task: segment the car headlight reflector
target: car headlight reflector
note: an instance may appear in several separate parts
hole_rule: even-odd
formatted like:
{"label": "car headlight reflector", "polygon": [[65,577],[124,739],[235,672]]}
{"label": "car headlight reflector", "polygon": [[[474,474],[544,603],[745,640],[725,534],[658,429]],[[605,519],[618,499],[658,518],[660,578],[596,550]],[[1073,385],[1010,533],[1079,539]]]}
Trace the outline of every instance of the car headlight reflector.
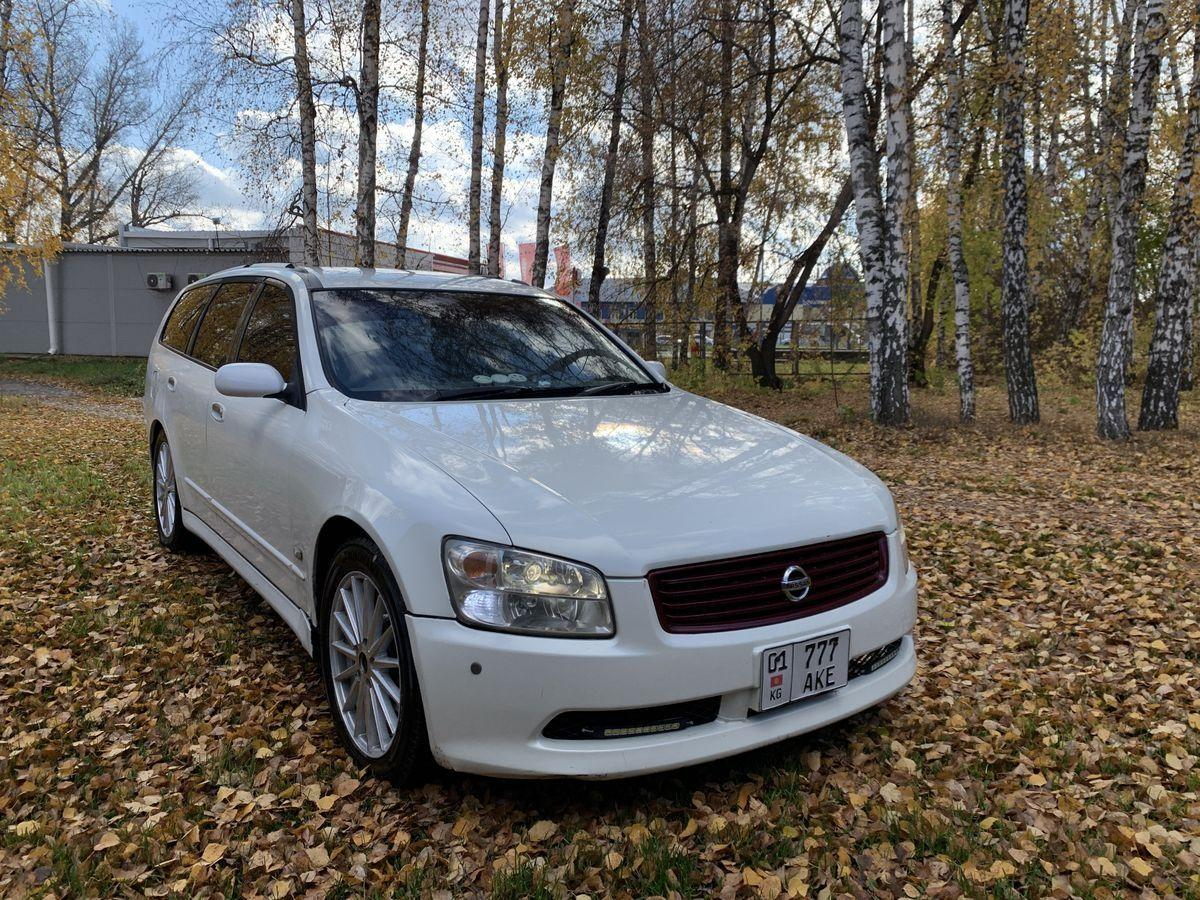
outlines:
{"label": "car headlight reflector", "polygon": [[570,637],[607,637],[614,633],[612,609],[606,584],[598,571],[583,564],[499,545],[456,538],[445,540],[443,559],[451,600],[461,621],[476,626],[528,634]]}

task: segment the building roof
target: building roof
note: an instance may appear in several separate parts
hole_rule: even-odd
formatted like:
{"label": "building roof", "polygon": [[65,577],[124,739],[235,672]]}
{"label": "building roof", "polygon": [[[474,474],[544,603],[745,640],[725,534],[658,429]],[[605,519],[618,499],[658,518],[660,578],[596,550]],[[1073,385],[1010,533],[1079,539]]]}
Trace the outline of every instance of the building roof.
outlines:
{"label": "building roof", "polygon": [[246,248],[240,247],[217,248],[195,247],[128,247],[113,245],[77,243],[64,243],[60,250],[65,253],[93,253],[146,254],[187,254],[206,255],[221,254],[239,257],[244,257],[248,254]]}

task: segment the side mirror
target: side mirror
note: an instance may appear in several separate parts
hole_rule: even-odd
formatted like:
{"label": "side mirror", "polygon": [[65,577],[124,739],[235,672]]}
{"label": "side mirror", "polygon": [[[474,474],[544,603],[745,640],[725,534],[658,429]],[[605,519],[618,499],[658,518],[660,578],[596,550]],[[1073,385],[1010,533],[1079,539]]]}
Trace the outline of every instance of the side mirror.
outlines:
{"label": "side mirror", "polygon": [[643,362],[648,370],[663,383],[668,383],[668,378],[666,369],[663,363],[657,360],[648,360]]}
{"label": "side mirror", "polygon": [[278,394],[286,389],[287,385],[280,373],[272,366],[264,363],[232,363],[221,366],[217,371],[214,380],[214,386],[220,394],[233,397],[266,397]]}

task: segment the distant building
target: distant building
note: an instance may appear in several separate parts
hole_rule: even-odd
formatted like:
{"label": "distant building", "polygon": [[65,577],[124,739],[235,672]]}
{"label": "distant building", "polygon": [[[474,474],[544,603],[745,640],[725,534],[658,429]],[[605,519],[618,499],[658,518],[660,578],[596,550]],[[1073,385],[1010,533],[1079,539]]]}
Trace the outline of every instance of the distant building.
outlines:
{"label": "distant building", "polygon": [[[37,269],[26,269],[24,285],[11,283],[0,301],[0,353],[145,356],[170,301],[182,287],[211,273],[255,261],[302,261],[301,236],[296,227],[278,231],[172,231],[122,227],[117,246],[66,243],[57,259]],[[466,274],[467,260],[411,248],[405,256],[409,268]],[[354,237],[325,229],[321,237],[329,265],[353,265]],[[396,245],[377,241],[377,261],[381,267],[395,264]]]}
{"label": "distant building", "polygon": [[[263,260],[281,260],[303,264],[303,227],[298,225],[282,229],[225,229],[217,225],[210,229],[176,230],[141,228],[122,225],[118,235],[118,247],[135,249],[203,249],[211,251],[235,251],[256,254]],[[397,244],[376,240],[375,255],[378,266],[464,274],[468,274],[468,260],[417,248],[406,249],[404,264],[400,265],[397,256]],[[321,228],[319,232],[321,264],[331,266],[353,266],[355,262],[357,238],[353,235]]]}
{"label": "distant building", "polygon": [[[607,323],[629,322],[639,323],[645,320],[643,283],[639,280],[624,278],[606,278],[602,285],[598,309],[592,309],[588,301],[590,278],[584,278],[579,283],[570,300]],[[856,296],[861,296],[861,283],[856,271],[850,266],[829,266],[820,277],[806,286],[791,316],[792,321],[801,321],[812,317],[804,310],[823,310],[826,315],[831,306],[838,307],[838,315],[845,313],[840,307],[853,303]],[[750,286],[744,283],[740,287],[747,320],[751,325],[768,321],[784,285],[776,284],[767,286],[753,299]],[[667,305],[660,300],[658,319],[663,320],[666,316]],[[711,316],[705,315],[696,319],[711,321]]]}

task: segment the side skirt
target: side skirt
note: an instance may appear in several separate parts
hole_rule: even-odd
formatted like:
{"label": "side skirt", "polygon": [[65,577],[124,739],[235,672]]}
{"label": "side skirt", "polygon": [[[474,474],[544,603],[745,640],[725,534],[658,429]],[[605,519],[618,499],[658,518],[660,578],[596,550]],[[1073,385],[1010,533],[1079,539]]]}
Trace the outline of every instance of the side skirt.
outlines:
{"label": "side skirt", "polygon": [[218,553],[254,590],[258,592],[293,631],[308,654],[313,656],[313,628],[306,614],[266,578],[248,561],[199,518],[185,509],[181,511],[184,526]]}

